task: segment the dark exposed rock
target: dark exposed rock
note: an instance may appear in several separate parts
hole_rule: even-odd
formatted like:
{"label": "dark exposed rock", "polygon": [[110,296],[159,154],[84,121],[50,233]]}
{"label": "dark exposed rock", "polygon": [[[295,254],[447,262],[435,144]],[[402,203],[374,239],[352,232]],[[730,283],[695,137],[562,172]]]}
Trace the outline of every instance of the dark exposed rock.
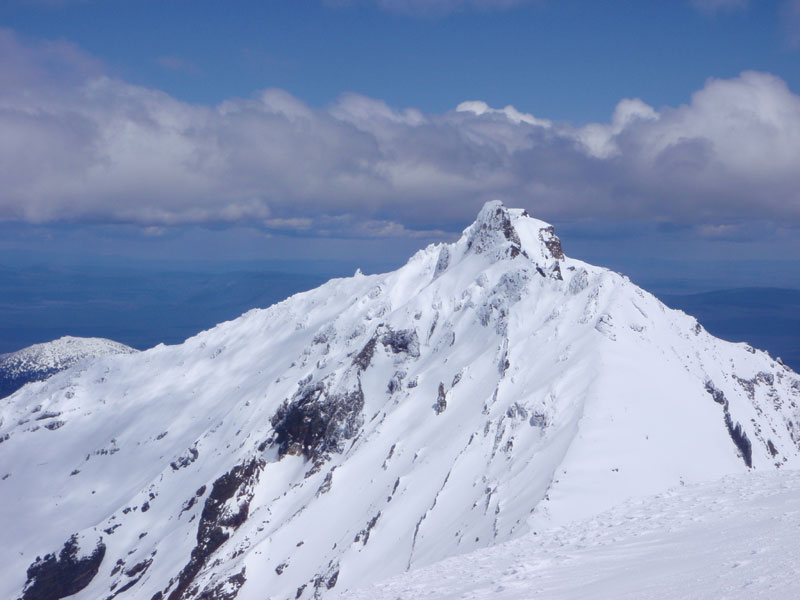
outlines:
{"label": "dark exposed rock", "polygon": [[187,449],[187,453],[181,456],[177,459],[170,463],[171,468],[176,471],[182,468],[188,467],[192,463],[198,458],[199,454],[198,450],[194,446]]}
{"label": "dark exposed rock", "polygon": [[136,585],[140,581],[151,565],[153,561],[152,557],[138,563],[123,573],[131,579],[119,588],[111,595],[106,598],[106,600],[110,600],[127,591]]}
{"label": "dark exposed rock", "polygon": [[389,394],[393,394],[402,388],[402,380],[406,377],[407,373],[404,371],[396,371],[392,378],[389,382],[387,386],[387,390]]}
{"label": "dark exposed rock", "polygon": [[197,596],[197,600],[234,600],[237,596],[241,588],[246,581],[245,574],[246,571],[244,566],[240,572],[228,578],[224,581],[208,587]]}
{"label": "dark exposed rock", "polygon": [[121,571],[125,564],[124,560],[120,559],[118,559],[115,564],[115,565],[110,574],[111,576],[115,575]]}
{"label": "dark exposed rock", "polygon": [[[330,590],[336,585],[340,571],[338,562],[331,561],[325,574],[319,575],[313,579],[314,593],[314,598],[317,599],[322,597],[323,590]],[[302,592],[298,590],[301,596]]]}
{"label": "dark exposed rock", "polygon": [[437,415],[441,414],[447,407],[446,394],[443,383],[440,383],[439,386],[437,400],[433,406],[434,410]]}
{"label": "dark exposed rock", "polygon": [[734,423],[729,411],[729,403],[723,392],[719,389],[710,380],[705,382],[705,390],[711,395],[715,402],[723,406],[724,416],[724,421],[729,434],[737,448],[740,456],[748,468],[752,468],[752,445],[740,423]]}
{"label": "dark exposed rock", "polygon": [[551,270],[550,278],[561,281],[563,280],[563,277],[561,271],[560,266],[557,262]]}
{"label": "dark exposed rock", "polygon": [[37,557],[36,561],[27,569],[27,580],[20,600],[59,600],[77,593],[88,586],[97,573],[105,555],[106,547],[100,538],[91,554],[79,558],[79,549],[77,535],[72,535],[64,545],[58,555],[48,554],[43,558]]}
{"label": "dark exposed rock", "polygon": [[495,246],[498,240],[511,242],[519,248],[521,244],[518,234],[512,224],[507,210],[498,203],[494,208],[485,207],[481,213],[467,242],[467,248],[478,254],[482,253]]}
{"label": "dark exposed rock", "polygon": [[711,381],[707,381],[705,384],[705,389],[712,397],[714,401],[726,407],[727,408],[728,403],[722,391],[715,387]]}
{"label": "dark exposed rock", "polygon": [[334,471],[329,471],[326,475],[323,482],[318,489],[316,493],[317,497],[331,490],[332,484],[332,472]]}
{"label": "dark exposed rock", "polygon": [[741,456],[748,468],[752,468],[752,450],[751,443],[746,434],[743,430],[741,424],[737,422],[734,424],[728,412],[725,412],[725,423],[731,438],[739,450]]}
{"label": "dark exposed rock", "polygon": [[381,516],[380,510],[367,524],[365,528],[360,531],[354,538],[354,543],[359,542],[365,545],[367,544],[372,530],[374,528]]}
{"label": "dark exposed rock", "polygon": [[179,518],[182,513],[187,511],[191,509],[200,497],[204,494],[207,486],[203,485],[196,491],[194,496],[190,497],[184,504],[179,514]]}
{"label": "dark exposed rock", "polygon": [[416,358],[420,356],[419,341],[416,331],[412,329],[402,330],[390,330],[383,334],[380,341],[385,347],[389,347],[393,353],[405,353],[412,357]]}
{"label": "dark exposed rock", "polygon": [[779,452],[778,451],[771,440],[768,440],[767,443],[768,450],[770,453],[772,457],[773,457],[777,456]]}
{"label": "dark exposed rock", "polygon": [[449,249],[447,245],[442,245],[438,258],[434,273],[434,279],[438,277],[448,268],[450,260],[450,254]]}
{"label": "dark exposed rock", "polygon": [[59,411],[47,411],[37,416],[35,420],[38,421],[54,418],[60,416],[62,413]]}
{"label": "dark exposed rock", "polygon": [[[235,530],[245,522],[249,514],[249,508],[254,492],[254,487],[264,463],[261,459],[254,458],[249,461],[238,465],[218,478],[214,483],[205,503],[198,526],[196,547],[191,551],[190,559],[178,576],[177,587],[168,595],[168,600],[183,600],[190,596],[190,587],[210,556],[229,539],[231,529]],[[206,597],[210,600],[216,598],[227,600],[226,596],[214,596],[216,590],[207,590],[210,595]],[[242,585],[244,576],[242,572]]]}
{"label": "dark exposed rock", "polygon": [[364,420],[362,412],[364,404],[364,397],[359,381],[357,389],[349,392],[333,393],[328,390],[323,380],[300,389],[291,401],[285,401],[272,418],[271,422],[274,428],[280,457],[288,453],[301,454],[311,460],[316,460],[329,452],[341,452],[343,442],[356,436]]}
{"label": "dark exposed rock", "polygon": [[553,227],[549,226],[540,230],[539,236],[552,257],[556,259],[564,259],[565,255],[564,255],[560,239],[557,236]]}
{"label": "dark exposed rock", "polygon": [[377,341],[377,337],[373,336],[366,344],[362,350],[354,357],[353,364],[356,366],[362,371],[366,370],[370,364],[376,348]]}
{"label": "dark exposed rock", "polygon": [[335,329],[332,325],[328,325],[314,336],[312,343],[316,345],[326,344],[330,342],[335,339],[336,335]]}

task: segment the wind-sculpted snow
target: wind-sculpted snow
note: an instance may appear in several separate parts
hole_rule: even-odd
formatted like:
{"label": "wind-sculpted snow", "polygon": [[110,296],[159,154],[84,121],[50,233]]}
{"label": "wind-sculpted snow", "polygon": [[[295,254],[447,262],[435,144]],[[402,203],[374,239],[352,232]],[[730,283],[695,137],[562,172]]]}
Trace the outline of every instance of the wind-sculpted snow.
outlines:
{"label": "wind-sculpted snow", "polygon": [[83,362],[40,383],[28,386],[0,402],[0,526],[9,541],[0,579],[0,598],[20,597],[37,556],[56,555],[71,536],[102,541],[105,551],[98,571],[74,598],[250,600],[320,597],[579,518],[590,517],[630,497],[658,493],[675,485],[746,471],[796,466],[800,439],[800,386],[797,375],[762,352],[712,338],[690,316],[671,310],[618,274],[566,257],[550,225],[490,202],[457,243],[427,247],[393,273],[334,280],[264,310],[255,310],[187,340],[184,344]]}

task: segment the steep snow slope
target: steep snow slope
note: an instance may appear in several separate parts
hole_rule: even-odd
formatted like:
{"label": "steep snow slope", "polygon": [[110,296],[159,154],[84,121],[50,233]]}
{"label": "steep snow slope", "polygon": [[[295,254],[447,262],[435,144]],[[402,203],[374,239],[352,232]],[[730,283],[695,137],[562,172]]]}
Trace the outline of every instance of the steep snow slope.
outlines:
{"label": "steep snow slope", "polygon": [[552,227],[521,212],[489,202],[457,243],[427,247],[395,273],[336,280],[263,310],[253,311],[177,345],[89,362],[28,387],[0,403],[0,527],[14,543],[3,547],[0,597],[43,598],[49,576],[73,587],[77,599],[136,598],[307,598],[345,589],[551,526],[594,515],[630,497],[657,493],[680,483],[717,478],[726,474],[798,464],[799,377],[764,353],[712,338],[689,316],[669,309],[620,275],[565,257]]}
{"label": "steep snow slope", "polygon": [[41,381],[56,373],[66,369],[87,358],[117,354],[135,353],[135,349],[111,340],[100,338],[82,338],[65,336],[54,341],[32,345],[12,353],[0,354],[0,398],[7,396],[30,381]]}
{"label": "steep snow slope", "polygon": [[800,597],[800,584],[796,571],[800,553],[798,497],[800,493],[800,474],[797,470],[728,476],[716,481],[679,487],[653,497],[626,502],[598,516],[563,527],[531,533],[506,543],[448,559],[361,590],[349,590],[340,596],[349,600],[435,599],[440,600],[529,600],[535,598],[567,600],[638,600],[645,597],[651,600],[791,599]]}

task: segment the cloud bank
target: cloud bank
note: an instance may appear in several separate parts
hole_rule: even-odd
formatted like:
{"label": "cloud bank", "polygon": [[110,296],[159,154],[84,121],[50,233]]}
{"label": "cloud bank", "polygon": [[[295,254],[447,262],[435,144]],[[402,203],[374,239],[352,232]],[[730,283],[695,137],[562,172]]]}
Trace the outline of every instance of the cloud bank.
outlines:
{"label": "cloud bank", "polygon": [[756,220],[800,226],[800,99],[778,76],[749,71],[729,80],[710,79],[685,105],[655,109],[638,99],[622,99],[608,122],[578,127],[527,114],[512,107],[492,108],[480,101],[467,101],[445,114],[426,114],[414,108],[396,109],[379,100],[348,93],[326,108],[314,108],[281,89],[264,90],[249,98],[232,98],[214,107],[186,104],[160,91],[136,86],[107,76],[94,60],[68,44],[30,44],[0,29],[0,80],[11,83],[0,90],[0,219],[30,222],[128,223],[155,228],[183,224],[248,224],[296,234],[354,237],[422,235],[425,231],[456,228],[469,221],[483,201],[496,198],[525,207],[544,219],[578,221],[641,220],[714,227]]}

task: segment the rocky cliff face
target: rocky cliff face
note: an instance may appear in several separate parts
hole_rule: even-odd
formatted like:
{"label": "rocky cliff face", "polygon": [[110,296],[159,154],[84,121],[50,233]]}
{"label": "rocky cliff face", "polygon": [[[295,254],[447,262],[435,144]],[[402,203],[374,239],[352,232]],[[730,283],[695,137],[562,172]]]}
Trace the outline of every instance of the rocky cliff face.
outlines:
{"label": "rocky cliff face", "polygon": [[[690,316],[671,310],[618,274],[566,257],[551,226],[498,203],[488,203],[457,243],[427,247],[396,272],[339,280],[220,325],[179,345],[82,363],[0,402],[0,494],[0,524],[13,544],[1,568],[0,597],[23,597],[38,585],[38,573],[61,573],[60,563],[82,565],[74,598],[245,599],[319,597],[549,526],[594,514],[632,496],[656,493],[674,485],[754,469],[773,469],[797,465],[800,440],[800,379],[761,351],[712,338]],[[88,540],[85,552],[71,559],[71,539]]]}

